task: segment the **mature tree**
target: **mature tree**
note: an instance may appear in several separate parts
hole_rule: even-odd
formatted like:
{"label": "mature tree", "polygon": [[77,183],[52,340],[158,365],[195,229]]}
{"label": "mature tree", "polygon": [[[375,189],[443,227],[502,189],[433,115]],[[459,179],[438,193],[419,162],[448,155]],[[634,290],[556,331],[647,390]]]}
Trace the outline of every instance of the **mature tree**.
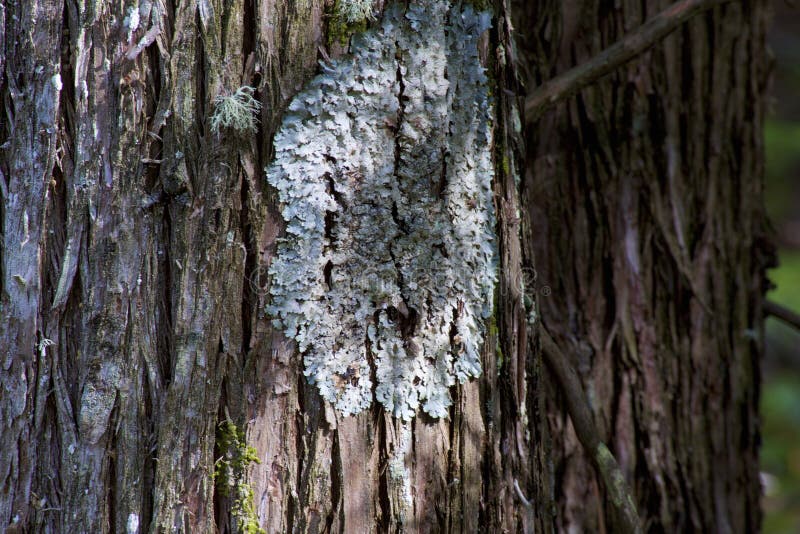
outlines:
{"label": "mature tree", "polygon": [[[769,255],[762,202],[766,8],[763,1],[639,1],[423,2],[216,0],[0,1],[0,222],[0,528],[10,532],[180,532],[561,531],[754,531],[759,529],[758,398],[765,265]],[[305,301],[287,289],[287,265],[311,276],[330,294],[371,267],[386,267],[394,293],[365,315],[337,300],[318,321],[301,323],[307,372],[290,326],[325,295],[310,293]],[[383,376],[380,361],[407,362],[385,352],[389,335],[407,361],[430,363],[428,344],[414,341],[437,316],[448,348],[424,376],[438,385]],[[309,223],[344,261],[311,264],[312,241],[298,240],[290,219],[313,216],[287,211],[306,185],[334,207]],[[361,329],[361,367],[324,373],[341,340],[327,347],[320,326]],[[412,301],[420,265],[440,275],[425,291],[452,297],[455,307]],[[482,250],[500,264],[494,290],[473,262]],[[406,254],[410,235],[440,236],[418,261]],[[463,179],[493,178],[488,208],[474,190],[465,192]],[[487,217],[466,228],[453,214]],[[348,136],[341,146],[323,141],[331,131]],[[469,356],[478,346],[481,376]],[[375,231],[371,244],[358,232]]]}

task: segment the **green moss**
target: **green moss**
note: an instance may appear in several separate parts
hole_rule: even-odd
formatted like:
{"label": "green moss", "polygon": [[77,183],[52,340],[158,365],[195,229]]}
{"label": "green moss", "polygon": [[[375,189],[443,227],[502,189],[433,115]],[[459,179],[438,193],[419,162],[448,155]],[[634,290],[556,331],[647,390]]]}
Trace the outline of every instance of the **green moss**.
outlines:
{"label": "green moss", "polygon": [[495,343],[495,349],[498,371],[501,369],[504,362],[504,354],[501,346],[499,332],[496,321],[496,306],[495,308],[495,312],[489,317],[487,321],[488,339],[494,339]]}
{"label": "green moss", "polygon": [[343,6],[349,0],[336,0],[331,13],[329,14],[330,18],[327,38],[329,47],[334,44],[345,46],[352,35],[365,31],[368,26],[368,17],[352,19],[352,18],[343,14]]}
{"label": "green moss", "polygon": [[259,525],[257,515],[255,511],[253,490],[246,481],[247,470],[252,463],[260,463],[256,449],[246,444],[246,438],[244,430],[239,429],[231,420],[225,420],[218,425],[216,443],[222,456],[215,462],[214,480],[216,489],[224,496],[233,498],[233,504],[231,508],[231,514],[235,521],[237,531],[246,534],[267,534]]}

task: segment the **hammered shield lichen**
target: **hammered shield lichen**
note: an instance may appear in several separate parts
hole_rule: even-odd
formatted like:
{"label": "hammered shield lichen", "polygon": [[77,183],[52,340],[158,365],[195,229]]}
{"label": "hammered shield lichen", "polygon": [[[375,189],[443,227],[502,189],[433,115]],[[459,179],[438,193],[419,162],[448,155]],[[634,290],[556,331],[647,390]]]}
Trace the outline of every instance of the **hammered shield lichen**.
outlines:
{"label": "hammered shield lichen", "polygon": [[484,319],[491,314],[496,271],[491,149],[492,110],[486,75],[478,56],[477,38],[490,26],[490,14],[445,1],[431,1],[387,8],[379,28],[353,38],[353,55],[321,67],[323,72],[294,98],[275,140],[275,160],[267,170],[268,181],[278,192],[287,229],[271,267],[271,312],[288,336],[296,340],[305,360],[305,373],[322,395],[346,415],[368,408],[374,396],[395,416],[408,420],[421,408],[433,417],[445,417],[451,404],[449,387],[481,373],[479,352],[484,332]]}

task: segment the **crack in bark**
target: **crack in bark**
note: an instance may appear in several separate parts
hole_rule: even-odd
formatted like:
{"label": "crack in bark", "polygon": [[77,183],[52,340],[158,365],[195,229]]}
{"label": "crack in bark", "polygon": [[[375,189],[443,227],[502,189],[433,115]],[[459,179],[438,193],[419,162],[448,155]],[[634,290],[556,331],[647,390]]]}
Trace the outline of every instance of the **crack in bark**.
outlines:
{"label": "crack in bark", "polygon": [[[398,287],[404,309],[400,309],[390,306],[387,310],[387,314],[390,320],[397,325],[403,339],[405,348],[410,351],[414,349],[411,340],[415,332],[418,320],[418,313],[416,309],[409,305],[406,295],[406,287],[402,267],[398,262],[394,252],[394,241],[389,243],[389,253],[395,266]],[[394,173],[395,179],[399,185],[401,181],[400,170],[402,163],[402,155],[403,151],[401,135],[405,112],[405,85],[402,74],[402,56],[399,42],[395,42],[396,50],[395,58],[397,62],[396,79],[399,88],[398,93],[398,107],[395,136],[394,155]],[[407,236],[411,233],[408,223],[400,217],[397,201],[393,200],[391,208],[391,216],[398,228]]]}

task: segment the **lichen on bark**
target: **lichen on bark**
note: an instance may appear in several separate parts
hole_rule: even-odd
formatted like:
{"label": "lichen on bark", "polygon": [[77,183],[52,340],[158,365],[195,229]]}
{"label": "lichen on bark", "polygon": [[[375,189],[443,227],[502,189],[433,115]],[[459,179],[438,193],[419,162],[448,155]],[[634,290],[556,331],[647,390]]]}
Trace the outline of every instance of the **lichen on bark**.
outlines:
{"label": "lichen on bark", "polygon": [[478,57],[477,40],[490,25],[490,14],[444,0],[389,6],[378,28],[353,39],[353,55],[322,67],[323,71],[294,99],[275,139],[275,160],[267,170],[267,179],[278,191],[288,229],[270,269],[272,276],[270,311],[288,336],[296,340],[305,359],[307,377],[345,415],[359,412],[371,405],[374,396],[394,415],[408,421],[421,408],[433,417],[446,417],[451,401],[449,387],[481,374],[479,351],[484,335],[484,321],[491,313],[496,266],[495,221],[491,185],[492,108],[486,75]]}

